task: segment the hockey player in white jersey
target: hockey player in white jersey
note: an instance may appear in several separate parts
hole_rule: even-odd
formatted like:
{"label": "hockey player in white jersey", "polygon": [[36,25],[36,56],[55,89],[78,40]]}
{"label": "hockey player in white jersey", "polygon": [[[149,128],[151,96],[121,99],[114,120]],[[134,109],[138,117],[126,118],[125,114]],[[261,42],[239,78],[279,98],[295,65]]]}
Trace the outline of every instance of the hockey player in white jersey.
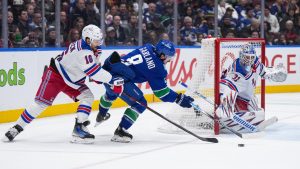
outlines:
{"label": "hockey player in white jersey", "polygon": [[4,141],[12,141],[24,128],[27,125],[40,114],[49,106],[52,104],[58,93],[63,92],[76,102],[79,101],[79,105],[77,109],[77,115],[72,136],[72,142],[85,143],[93,143],[95,136],[89,133],[87,126],[89,123],[88,118],[91,111],[91,107],[94,97],[91,91],[85,83],[85,80],[87,76],[98,82],[110,83],[113,91],[119,94],[123,89],[123,79],[118,77],[112,77],[110,73],[100,67],[98,59],[97,57],[103,41],[103,35],[101,29],[94,25],[88,25],[82,29],[82,39],[81,39],[70,44],[68,48],[59,55],[51,59],[50,65],[44,73],[33,104],[25,109],[17,121],[16,124],[5,133]]}
{"label": "hockey player in white jersey", "polygon": [[[254,47],[251,43],[243,45],[240,51],[239,56],[228,69],[223,72],[220,82],[220,104],[216,111],[217,116],[223,121],[232,126],[237,126],[237,123],[234,124],[231,120],[233,116],[233,113],[237,114],[238,116],[254,125],[260,124],[265,118],[265,113],[263,109],[259,107],[257,98],[255,95],[255,90],[258,78],[260,77],[265,79],[269,79],[275,82],[283,82],[287,77],[287,73],[281,64],[275,68],[266,68],[263,63],[260,62],[256,54]],[[243,130],[242,126],[240,129]]]}

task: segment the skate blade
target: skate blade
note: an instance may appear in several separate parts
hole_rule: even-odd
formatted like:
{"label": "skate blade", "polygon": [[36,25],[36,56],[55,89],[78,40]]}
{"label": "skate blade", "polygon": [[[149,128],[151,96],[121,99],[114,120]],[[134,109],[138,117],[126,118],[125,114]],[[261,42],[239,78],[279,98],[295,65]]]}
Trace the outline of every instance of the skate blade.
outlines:
{"label": "skate blade", "polygon": [[4,136],[1,140],[3,142],[13,142],[9,140],[8,137]]}
{"label": "skate blade", "polygon": [[77,136],[72,136],[72,138],[70,142],[72,143],[79,144],[93,144],[94,143],[94,139],[90,138],[86,138],[84,139]]}
{"label": "skate blade", "polygon": [[115,135],[111,138],[112,143],[113,142],[116,142],[127,143],[131,142],[132,139],[127,137],[122,137]]}
{"label": "skate blade", "polygon": [[95,127],[99,126],[102,122],[96,122],[94,126]]}

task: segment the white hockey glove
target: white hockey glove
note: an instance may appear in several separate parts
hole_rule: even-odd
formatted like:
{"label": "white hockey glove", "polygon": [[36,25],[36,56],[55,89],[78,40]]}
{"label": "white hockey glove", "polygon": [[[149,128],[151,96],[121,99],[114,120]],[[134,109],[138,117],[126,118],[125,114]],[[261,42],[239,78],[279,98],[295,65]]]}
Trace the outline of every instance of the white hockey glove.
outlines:
{"label": "white hockey glove", "polygon": [[237,96],[238,93],[236,91],[232,90],[230,90],[230,92],[226,94],[223,94],[220,98],[220,104],[216,111],[216,115],[221,119],[225,118],[229,118],[233,115],[234,111],[234,107]]}
{"label": "white hockey glove", "polygon": [[275,82],[284,82],[286,80],[287,76],[287,72],[285,68],[281,62],[280,64],[279,64],[274,68],[269,68],[268,71],[265,76],[266,79],[270,79]]}

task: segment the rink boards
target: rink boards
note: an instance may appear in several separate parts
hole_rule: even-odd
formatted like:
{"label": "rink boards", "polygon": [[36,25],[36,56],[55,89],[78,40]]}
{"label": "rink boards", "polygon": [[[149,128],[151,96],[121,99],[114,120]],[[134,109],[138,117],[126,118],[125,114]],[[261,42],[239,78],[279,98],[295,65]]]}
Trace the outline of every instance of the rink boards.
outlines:
{"label": "rink boards", "polygon": [[[49,64],[50,58],[59,54],[62,50],[52,49],[12,49],[6,50],[0,49],[0,123],[14,121],[19,117],[25,107],[29,106],[33,101],[37,90],[40,83],[43,72]],[[294,92],[300,92],[300,80],[299,76],[300,68],[299,63],[300,65],[300,47],[281,47],[267,47],[266,51],[267,59],[266,65],[269,66],[277,65],[279,63],[283,63],[287,69],[289,75],[287,79],[284,83],[277,84],[273,82],[266,81],[266,89],[267,93]],[[172,89],[179,91],[184,91],[177,83],[181,80],[187,82],[188,84],[193,76],[192,71],[196,64],[197,58],[201,58],[200,48],[196,47],[192,48],[180,47],[176,51],[176,58],[169,64],[165,67],[169,71],[168,82]],[[42,113],[40,117],[51,116],[76,112],[77,104],[72,102],[72,100],[63,94],[59,94],[52,107],[51,105],[46,111]],[[87,78],[87,84],[91,89],[95,97],[95,101],[93,105],[93,110],[97,110],[100,96],[105,92],[104,86],[89,82]],[[149,102],[154,102],[159,101],[153,94],[149,87],[146,83],[139,86],[145,94],[146,98]],[[134,48],[121,48],[115,49],[109,48],[104,50],[100,60],[104,60],[108,55],[114,51],[118,51],[122,55],[126,54]],[[118,107],[125,106],[125,103],[118,99],[113,105],[113,107]]]}

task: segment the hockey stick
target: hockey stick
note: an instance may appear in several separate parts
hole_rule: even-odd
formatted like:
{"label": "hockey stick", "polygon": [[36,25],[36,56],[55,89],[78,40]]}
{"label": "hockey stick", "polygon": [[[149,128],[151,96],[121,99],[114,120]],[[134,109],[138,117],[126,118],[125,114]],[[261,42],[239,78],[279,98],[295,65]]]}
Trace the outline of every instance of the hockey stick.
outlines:
{"label": "hockey stick", "polygon": [[[269,119],[265,120],[262,122],[257,126],[253,125],[250,123],[246,121],[237,115],[235,114],[234,113],[233,120],[241,126],[247,129],[252,132],[257,132],[261,131],[270,125],[271,125],[277,122],[278,120],[278,118],[276,116],[272,117]],[[209,103],[214,106],[217,107],[213,101],[202,94],[200,92],[196,91],[191,91],[195,94]],[[190,90],[188,86],[184,82],[180,81],[179,83],[184,87]]]}
{"label": "hockey stick", "polygon": [[243,134],[238,132],[224,124],[221,120],[217,119],[216,119],[210,114],[200,108],[199,106],[192,102],[191,104],[193,108],[199,111],[203,114],[210,118],[210,119],[215,120],[223,127],[230,131],[236,135],[241,138],[243,138]]}
{"label": "hockey stick", "polygon": [[218,143],[218,140],[215,138],[208,138],[199,136],[183,127],[176,123],[170,120],[159,113],[146,105],[140,102],[134,98],[130,96],[124,92],[122,94],[127,97],[131,100],[139,104],[147,109],[158,116],[172,124],[184,131],[203,141],[215,143]]}

